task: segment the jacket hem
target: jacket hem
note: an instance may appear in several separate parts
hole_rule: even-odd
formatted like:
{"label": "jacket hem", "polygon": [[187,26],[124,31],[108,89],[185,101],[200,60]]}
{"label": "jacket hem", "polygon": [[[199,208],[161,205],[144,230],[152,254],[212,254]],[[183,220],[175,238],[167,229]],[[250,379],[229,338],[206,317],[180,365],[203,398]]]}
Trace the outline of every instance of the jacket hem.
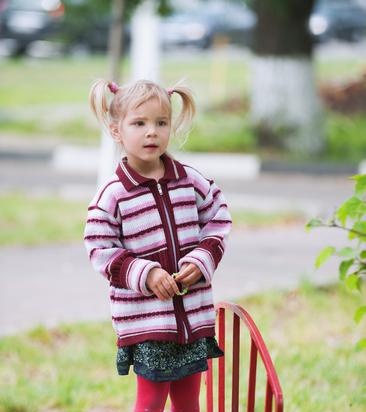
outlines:
{"label": "jacket hem", "polygon": [[[179,336],[177,332],[168,333],[166,332],[152,332],[148,333],[144,333],[137,336],[132,336],[128,337],[118,336],[117,339],[117,346],[120,347],[128,346],[139,343],[149,340],[160,341],[166,341],[178,343],[182,343]],[[208,326],[208,327],[200,329],[190,334],[190,338],[184,344],[193,343],[195,340],[206,337],[215,337],[215,326]]]}

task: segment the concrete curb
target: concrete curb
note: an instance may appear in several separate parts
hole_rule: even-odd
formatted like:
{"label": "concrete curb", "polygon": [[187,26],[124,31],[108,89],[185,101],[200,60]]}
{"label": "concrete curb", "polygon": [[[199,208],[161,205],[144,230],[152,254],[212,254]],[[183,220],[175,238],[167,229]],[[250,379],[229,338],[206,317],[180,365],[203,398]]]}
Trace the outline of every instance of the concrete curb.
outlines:
{"label": "concrete curb", "polygon": [[[181,152],[172,154],[180,161],[198,169],[203,174],[213,178],[250,179],[254,179],[258,177],[260,170],[260,161],[257,156],[248,154],[228,154],[194,153]],[[52,167],[59,172],[76,173],[96,173],[99,160],[99,148],[90,148],[71,146],[60,146],[54,150],[51,161]]]}
{"label": "concrete curb", "polygon": [[[258,156],[250,154],[220,153],[200,153],[178,152],[177,157],[181,161],[199,169],[202,173],[214,178],[251,179],[258,177],[260,172],[279,173],[294,173],[310,175],[349,175],[366,173],[366,159],[358,164],[336,164],[327,162],[317,163],[295,163],[279,161],[263,161]],[[20,146],[8,146],[0,145],[0,159],[19,161],[41,161],[50,162],[54,170],[64,173],[97,174],[97,168],[99,153],[99,147],[63,145],[49,145],[44,147]]]}

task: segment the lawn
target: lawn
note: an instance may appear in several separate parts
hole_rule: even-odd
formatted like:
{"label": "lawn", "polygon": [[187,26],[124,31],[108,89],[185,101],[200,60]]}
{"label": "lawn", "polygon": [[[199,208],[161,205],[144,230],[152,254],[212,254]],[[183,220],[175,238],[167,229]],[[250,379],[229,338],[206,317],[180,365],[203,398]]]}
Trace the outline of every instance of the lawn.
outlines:
{"label": "lawn", "polygon": [[[19,245],[40,245],[52,242],[59,242],[82,241],[88,204],[88,201],[74,201],[55,196],[31,196],[20,192],[14,193],[0,194],[0,246]],[[235,228],[248,227],[267,227],[271,225],[278,225],[298,223],[305,223],[305,217],[299,213],[289,211],[277,212],[264,212],[247,209],[233,211],[233,220]],[[23,208],[26,203],[28,208]]]}
{"label": "lawn", "polygon": [[[354,344],[364,331],[353,323],[351,315],[358,304],[357,299],[337,286],[318,289],[304,284],[299,290],[287,292],[272,292],[247,298],[240,301],[255,320],[267,344],[277,370],[283,389],[286,410],[293,412],[360,412],[366,409],[365,371],[366,363],[365,353],[355,351]],[[133,377],[118,377],[115,371],[115,337],[109,322],[99,323],[63,325],[51,330],[39,327],[27,333],[0,339],[0,412],[97,412],[129,412],[132,408],[135,386]],[[248,350],[246,343],[242,348],[241,372],[242,394],[246,393]],[[260,394],[258,401],[258,411],[263,402],[263,373],[259,371],[258,382]],[[244,411],[244,398],[240,402]],[[247,336],[243,332],[242,340]],[[230,380],[228,368],[228,385]]]}
{"label": "lawn", "polygon": [[[0,82],[0,133],[10,139],[16,137],[31,139],[35,137],[49,140],[79,144],[98,144],[100,137],[100,131],[90,112],[88,105],[88,93],[93,80],[100,77],[108,78],[108,60],[101,55],[82,58],[67,58],[48,60],[21,59],[17,60],[0,60],[1,75]],[[194,151],[243,152],[254,152],[259,150],[247,116],[250,75],[250,56],[244,52],[235,54],[218,51],[206,55],[188,54],[181,56],[163,55],[161,62],[161,83],[168,87],[182,78],[191,86],[198,104],[198,113],[190,137],[185,146],[186,150]],[[359,137],[365,133],[365,122],[361,116],[350,118],[327,112],[326,132],[327,160],[358,162],[366,154],[366,145]],[[315,77],[318,84],[346,81],[359,76],[365,69],[365,61],[360,57],[329,60],[321,59],[315,60]],[[127,57],[121,66],[122,79],[130,79],[131,65]],[[238,99],[242,99],[240,107],[232,107]]]}

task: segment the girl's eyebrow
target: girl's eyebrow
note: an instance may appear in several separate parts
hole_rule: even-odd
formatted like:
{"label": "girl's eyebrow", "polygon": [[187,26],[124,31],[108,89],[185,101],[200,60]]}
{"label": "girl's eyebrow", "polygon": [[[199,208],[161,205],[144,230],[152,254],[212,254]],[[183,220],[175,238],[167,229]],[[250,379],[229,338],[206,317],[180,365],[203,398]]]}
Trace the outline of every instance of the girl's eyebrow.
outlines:
{"label": "girl's eyebrow", "polygon": [[[144,116],[134,116],[130,119],[133,120],[145,120],[148,118]],[[157,119],[163,120],[161,119],[166,120],[170,118],[167,116],[158,116]]]}

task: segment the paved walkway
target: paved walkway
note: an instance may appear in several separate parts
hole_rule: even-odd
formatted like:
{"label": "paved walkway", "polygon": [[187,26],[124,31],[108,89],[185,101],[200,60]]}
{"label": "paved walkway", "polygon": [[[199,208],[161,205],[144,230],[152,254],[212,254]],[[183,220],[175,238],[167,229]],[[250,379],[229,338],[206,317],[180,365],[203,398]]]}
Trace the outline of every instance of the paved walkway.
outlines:
{"label": "paved walkway", "polygon": [[[82,320],[96,320],[109,319],[108,292],[107,282],[99,275],[94,273],[87,259],[86,253],[82,244],[77,244],[40,247],[5,247],[0,249],[1,272],[0,277],[0,335],[10,334],[33,327],[39,324],[53,326],[61,322],[70,322]],[[215,300],[230,300],[256,292],[276,288],[293,288],[306,278],[317,283],[325,283],[336,279],[336,265],[330,263],[318,272],[314,272],[313,265],[314,257],[325,244],[341,245],[345,235],[326,229],[321,229],[308,233],[304,232],[302,225],[269,229],[233,231],[229,242],[227,252],[215,276],[214,287]]]}
{"label": "paved walkway", "polygon": [[[0,249],[1,272],[0,277],[0,335],[12,334],[41,324],[51,326],[64,322],[109,319],[108,284],[100,275],[94,273],[87,259],[82,242],[73,244],[33,247],[4,247]],[[320,283],[336,280],[336,262],[331,262],[319,272],[314,272],[313,267],[314,258],[322,247],[329,244],[337,246],[345,242],[345,234],[329,229],[319,229],[306,233],[302,224],[262,229],[242,229],[233,231],[228,245],[227,252],[215,276],[214,285],[215,300],[230,300],[266,289],[296,287],[304,278]],[[309,216],[330,214],[337,205],[352,193],[352,183],[344,176],[261,173],[257,180],[229,179],[218,176],[216,180],[223,190],[232,209],[245,209],[268,211],[289,211],[298,210]],[[63,174],[56,172],[43,159],[18,161],[4,158],[0,163],[0,191],[19,189],[39,193],[53,193],[91,197],[95,190],[94,175]]]}

